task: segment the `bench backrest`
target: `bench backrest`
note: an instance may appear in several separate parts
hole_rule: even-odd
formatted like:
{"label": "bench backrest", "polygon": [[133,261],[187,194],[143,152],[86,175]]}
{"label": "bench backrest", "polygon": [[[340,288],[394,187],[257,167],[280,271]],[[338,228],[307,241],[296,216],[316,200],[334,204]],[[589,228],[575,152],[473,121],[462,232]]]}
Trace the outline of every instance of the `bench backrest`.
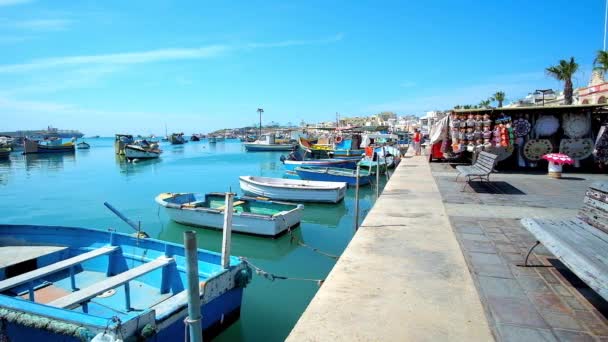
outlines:
{"label": "bench backrest", "polygon": [[472,165],[479,169],[483,170],[484,172],[491,173],[496,163],[497,155],[482,151],[478,156],[476,162]]}
{"label": "bench backrest", "polygon": [[595,182],[587,189],[583,205],[577,215],[579,219],[596,228],[608,233],[608,182]]}

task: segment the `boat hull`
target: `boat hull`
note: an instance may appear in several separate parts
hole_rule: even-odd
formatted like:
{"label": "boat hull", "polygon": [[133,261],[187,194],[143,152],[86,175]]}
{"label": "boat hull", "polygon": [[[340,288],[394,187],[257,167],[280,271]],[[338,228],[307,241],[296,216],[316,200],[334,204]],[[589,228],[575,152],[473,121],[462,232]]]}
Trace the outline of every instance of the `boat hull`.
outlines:
{"label": "boat hull", "polygon": [[24,142],[24,154],[33,154],[56,153],[75,153],[75,146],[73,143],[69,143],[61,145],[42,145],[35,141],[29,140]]}
{"label": "boat hull", "polygon": [[295,145],[287,144],[270,144],[250,143],[244,143],[245,149],[250,152],[260,152],[283,151],[291,151],[294,149]]}
{"label": "boat hull", "polygon": [[[330,168],[318,168],[317,170],[313,170],[300,167],[297,167],[295,171],[301,179],[306,180],[318,181],[335,182],[344,182],[351,186],[355,186],[357,181],[356,171],[348,169],[351,173],[350,175],[346,172],[339,172],[335,171]],[[370,183],[371,179],[370,175],[366,173],[366,175],[359,175],[359,185],[366,185]]]}
{"label": "boat hull", "polygon": [[351,169],[356,168],[357,161],[353,160],[335,159],[327,159],[325,160],[307,160],[299,161],[285,160],[283,161],[285,169],[291,171],[295,171],[296,168],[301,166],[322,167],[347,168]]}
{"label": "boat hull", "polygon": [[90,145],[86,143],[78,143],[77,145],[77,149],[90,149]]}
{"label": "boat hull", "polygon": [[[346,183],[315,182],[316,183],[337,184],[332,187],[329,184],[326,188],[318,187],[310,188],[294,186],[292,187],[282,186],[279,184],[272,185],[260,183],[259,181],[253,180],[247,176],[240,176],[240,185],[241,189],[245,194],[267,198],[295,202],[310,202],[333,203],[337,203],[344,199],[346,191]],[[306,184],[311,184],[311,181],[301,181],[284,179],[285,184]],[[256,177],[261,180],[264,177]]]}
{"label": "boat hull", "polygon": [[134,148],[130,146],[126,146],[124,149],[124,153],[126,158],[130,160],[139,159],[154,159],[159,158],[159,157],[161,153],[162,152],[158,151],[147,150],[139,148]]}

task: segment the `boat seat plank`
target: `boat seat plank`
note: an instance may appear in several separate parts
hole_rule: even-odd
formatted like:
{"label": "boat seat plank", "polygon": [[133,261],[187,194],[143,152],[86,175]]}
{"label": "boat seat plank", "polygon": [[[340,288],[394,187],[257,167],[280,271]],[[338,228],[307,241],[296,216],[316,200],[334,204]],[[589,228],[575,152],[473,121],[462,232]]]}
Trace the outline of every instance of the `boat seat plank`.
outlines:
{"label": "boat seat plank", "polygon": [[[233,207],[239,206],[246,203],[244,202],[246,201],[237,201],[233,203]],[[225,210],[225,205],[221,206],[216,208],[216,209],[221,211]]]}
{"label": "boat seat plank", "polygon": [[120,248],[116,246],[109,246],[105,247],[102,247],[53,264],[10,278],[0,282],[0,293],[9,289],[37,279],[44,277],[48,275],[74,266],[91,259],[114,252],[116,250]]}
{"label": "boat seat plank", "polygon": [[67,249],[67,247],[49,246],[2,246],[0,249],[0,268],[5,268],[26,261],[39,258],[39,257],[55,253]]}
{"label": "boat seat plank", "polygon": [[49,303],[48,305],[61,308],[70,309],[78,306],[83,302],[87,301],[106,291],[125,284],[134,279],[174,262],[173,258],[161,257],[149,262],[114,276],[93,285],[72,293],[71,294]]}

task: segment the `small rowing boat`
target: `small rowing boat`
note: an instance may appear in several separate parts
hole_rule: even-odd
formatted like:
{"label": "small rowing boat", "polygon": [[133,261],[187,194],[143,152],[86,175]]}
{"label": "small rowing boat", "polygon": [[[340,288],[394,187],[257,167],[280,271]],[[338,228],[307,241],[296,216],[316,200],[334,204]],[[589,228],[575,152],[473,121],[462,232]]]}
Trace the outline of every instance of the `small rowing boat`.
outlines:
{"label": "small rowing boat", "polygon": [[76,148],[79,149],[89,149],[90,147],[91,146],[87,143],[83,141],[84,142],[81,142],[77,143],[77,144]]}
{"label": "small rowing boat", "polygon": [[162,154],[162,150],[160,150],[157,143],[150,143],[145,140],[140,140],[142,141],[137,141],[133,144],[126,145],[124,148],[124,153],[127,160],[131,161],[137,159],[141,160],[144,159],[153,159],[158,158]]}
{"label": "small rowing boat", "polygon": [[[302,166],[296,168],[295,171],[300,178],[304,180],[308,180],[330,182],[345,182],[349,185],[356,185],[357,176],[356,175],[356,170],[342,168],[316,167]],[[370,183],[371,178],[368,170],[361,169],[359,175],[359,185],[366,185]]]}
{"label": "small rowing boat", "polygon": [[[273,237],[280,235],[300,223],[304,205],[273,201],[265,199],[246,197],[234,197],[234,212],[232,218],[232,230],[241,233]],[[191,193],[162,193],[155,198],[156,202],[165,208],[166,212],[173,221],[186,225],[200,227],[207,227],[217,229],[222,229],[223,225],[225,206],[225,194],[221,193],[196,194]]]}
{"label": "small rowing boat", "polygon": [[249,176],[240,176],[240,187],[245,194],[279,200],[283,200],[297,202],[321,202],[336,203],[341,201],[345,195],[347,184],[343,182],[324,182],[277,178]]}

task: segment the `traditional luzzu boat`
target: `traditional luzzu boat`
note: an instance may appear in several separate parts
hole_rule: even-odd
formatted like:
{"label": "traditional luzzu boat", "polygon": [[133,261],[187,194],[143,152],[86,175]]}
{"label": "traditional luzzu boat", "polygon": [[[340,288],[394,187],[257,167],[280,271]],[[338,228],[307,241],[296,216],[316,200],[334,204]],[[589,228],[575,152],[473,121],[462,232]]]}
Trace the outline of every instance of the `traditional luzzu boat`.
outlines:
{"label": "traditional luzzu boat", "polygon": [[299,150],[290,154],[286,157],[282,155],[280,159],[284,166],[287,171],[295,171],[296,168],[301,166],[322,167],[349,168],[356,168],[356,164],[362,157],[346,157],[342,158],[322,159],[304,159]]}
{"label": "traditional luzzu boat", "polygon": [[312,181],[289,179],[249,176],[240,176],[240,185],[241,189],[245,194],[250,195],[279,200],[283,200],[295,202],[315,202],[338,203],[344,198],[346,191],[347,184],[343,182],[328,182]]}
{"label": "traditional luzzu boat", "polygon": [[[304,207],[300,204],[295,204],[248,197],[234,197],[234,212],[232,218],[232,230],[239,233],[275,237],[284,233],[291,228],[299,225]],[[225,206],[225,194],[221,193],[198,194],[190,193],[162,193],[155,198],[156,202],[165,208],[166,212],[172,220],[185,225],[218,229],[222,229],[223,225]]]}
{"label": "traditional luzzu boat", "polygon": [[[320,167],[301,166],[296,168],[295,171],[299,177],[304,180],[332,182],[345,182],[349,185],[356,185],[357,179],[356,170],[342,168]],[[362,169],[359,174],[359,185],[366,185],[370,183],[371,180],[370,171]]]}
{"label": "traditional luzzu boat", "polygon": [[380,170],[380,174],[382,174],[386,173],[388,166],[386,162],[382,159],[378,161],[375,161],[371,159],[363,159],[357,164],[359,165],[361,170],[368,170],[369,173],[375,175],[378,169]]}
{"label": "traditional luzzu boat", "polygon": [[126,134],[116,134],[115,137],[115,141],[114,145],[115,149],[115,154],[120,155],[124,155],[125,153],[124,149],[126,145],[134,143],[134,140],[132,135]]}
{"label": "traditional luzzu boat", "polygon": [[137,141],[133,144],[126,145],[124,149],[126,158],[131,161],[134,160],[154,159],[159,158],[163,151],[159,149],[158,144],[154,143],[149,143],[145,140],[141,141]]}
{"label": "traditional luzzu boat", "polygon": [[[81,228],[50,226],[0,225],[0,325],[0,335],[6,341],[171,341],[184,339],[184,320],[187,315],[187,275],[185,269],[185,251],[183,246],[152,239],[140,238],[125,234]],[[203,334],[211,338],[239,318],[243,289],[251,278],[251,272],[245,262],[231,256],[227,268],[222,268],[220,254],[198,249],[198,272]]]}
{"label": "traditional luzzu boat", "polygon": [[299,148],[304,154],[317,159],[331,158],[345,156],[359,156],[363,154],[364,150],[354,146],[360,144],[359,140],[355,141],[351,138],[344,138],[341,136],[337,136],[332,144],[328,139],[310,140],[300,137],[299,140]]}
{"label": "traditional luzzu boat", "polygon": [[75,153],[75,145],[72,141],[65,143],[62,142],[62,139],[57,138],[44,141],[36,140],[28,140],[30,139],[24,141],[24,154],[51,153]]}
{"label": "traditional luzzu boat", "polygon": [[281,151],[291,151],[295,148],[296,144],[286,143],[277,143],[274,134],[269,135],[263,135],[261,139],[257,140],[254,142],[248,142],[243,144],[248,152],[258,152]]}
{"label": "traditional luzzu boat", "polygon": [[11,151],[11,148],[7,146],[0,146],[0,159],[8,159]]}
{"label": "traditional luzzu boat", "polygon": [[185,138],[183,133],[174,133],[170,135],[169,140],[171,144],[175,145],[179,145],[184,144],[187,142]]}

